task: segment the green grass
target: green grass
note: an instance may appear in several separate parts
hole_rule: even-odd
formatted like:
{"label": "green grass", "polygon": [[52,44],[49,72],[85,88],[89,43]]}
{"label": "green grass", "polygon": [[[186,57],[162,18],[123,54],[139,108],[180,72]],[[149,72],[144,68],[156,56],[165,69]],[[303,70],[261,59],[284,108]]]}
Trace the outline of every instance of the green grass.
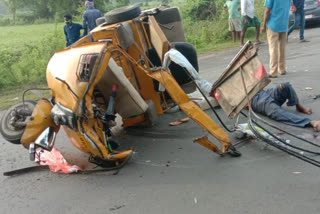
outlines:
{"label": "green grass", "polygon": [[[47,88],[46,84],[42,83],[42,84],[29,85],[27,84],[20,87],[15,87],[11,88],[3,89],[0,90],[0,110],[8,109],[8,108],[14,104],[19,102],[22,101],[23,92],[28,89],[33,88]],[[30,91],[25,94],[25,100],[39,100],[37,99],[41,98]],[[50,91],[40,91],[43,96],[49,98],[50,96]]]}
{"label": "green grass", "polygon": [[[219,51],[230,48],[240,47],[240,41],[237,39],[236,43],[233,42],[231,38],[229,40],[225,40],[224,42],[213,44],[215,43],[210,43],[203,47],[197,49],[198,54],[204,54],[215,51]],[[255,28],[251,28],[250,30],[249,28],[245,36],[244,42],[248,41],[249,40],[253,42],[255,42]],[[266,40],[266,34],[260,34],[260,40],[262,41]]]}
{"label": "green grass", "polygon": [[55,23],[48,23],[50,24],[30,25],[8,26],[0,27],[0,45],[2,48],[7,47],[14,50],[23,48],[24,45],[33,45],[37,44],[37,42],[41,40],[50,34],[52,34],[57,31],[61,33],[62,36],[63,34],[63,23],[53,24]]}

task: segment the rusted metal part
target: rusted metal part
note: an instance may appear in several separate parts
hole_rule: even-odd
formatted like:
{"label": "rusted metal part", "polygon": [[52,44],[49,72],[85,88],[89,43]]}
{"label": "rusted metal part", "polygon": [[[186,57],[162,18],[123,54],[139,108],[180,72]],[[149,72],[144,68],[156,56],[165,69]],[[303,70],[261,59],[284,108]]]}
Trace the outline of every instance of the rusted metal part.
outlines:
{"label": "rusted metal part", "polygon": [[19,109],[15,108],[15,110],[14,108],[10,114],[11,117],[9,121],[9,125],[15,128],[19,129],[25,127],[28,122],[33,118],[31,117],[32,111],[23,109]]}
{"label": "rusted metal part", "polygon": [[132,118],[123,118],[122,120],[123,122],[122,127],[129,127],[142,122],[145,121],[145,115],[143,114],[136,117]]}

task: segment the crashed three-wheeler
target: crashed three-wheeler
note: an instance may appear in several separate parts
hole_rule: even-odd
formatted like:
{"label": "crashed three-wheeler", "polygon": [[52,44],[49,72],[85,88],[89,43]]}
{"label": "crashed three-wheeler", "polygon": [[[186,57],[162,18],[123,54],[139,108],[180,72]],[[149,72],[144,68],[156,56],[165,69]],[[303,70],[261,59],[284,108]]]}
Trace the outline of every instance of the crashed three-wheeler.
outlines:
{"label": "crashed three-wheeler", "polygon": [[[133,152],[132,148],[121,152],[117,150],[117,143],[112,140],[110,128],[114,126],[115,114],[121,115],[123,127],[136,126],[140,124],[151,125],[157,116],[161,115],[169,109],[168,104],[168,98],[178,105],[182,111],[221,143],[220,147],[209,141],[207,137],[201,137],[193,140],[201,145],[218,154],[229,152],[234,155],[240,155],[232,145],[227,134],[196,104],[188,97],[186,93],[194,79],[190,73],[198,71],[197,55],[192,45],[186,42],[179,9],[175,7],[162,7],[141,12],[139,6],[126,6],[106,13],[104,17],[98,19],[99,25],[87,35],[66,49],[56,52],[48,64],[46,73],[47,83],[51,93],[51,99],[42,98],[37,102],[25,100],[11,107],[2,118],[0,131],[4,138],[12,143],[21,144],[29,150],[32,160],[38,148],[52,151],[56,135],[61,127],[72,144],[82,151],[89,154],[97,165],[104,166],[104,162],[124,162]],[[183,60],[172,59],[177,56]]]}

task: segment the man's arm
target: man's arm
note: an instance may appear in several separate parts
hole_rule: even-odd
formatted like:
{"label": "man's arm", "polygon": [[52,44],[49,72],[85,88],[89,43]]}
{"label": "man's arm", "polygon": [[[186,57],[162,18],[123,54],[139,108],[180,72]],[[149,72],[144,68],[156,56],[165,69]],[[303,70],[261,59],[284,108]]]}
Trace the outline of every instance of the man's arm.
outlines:
{"label": "man's arm", "polygon": [[69,44],[69,41],[66,30],[65,29],[64,27],[64,31],[66,42],[66,48]]}
{"label": "man's arm", "polygon": [[224,10],[227,11],[228,9],[226,2],[224,5]]}
{"label": "man's arm", "polygon": [[83,14],[83,25],[82,26],[84,30],[83,35],[84,36],[86,36],[88,34],[87,29],[88,29],[87,24],[87,18],[85,14]]}
{"label": "man's arm", "polygon": [[247,24],[248,24],[247,13],[246,14],[247,6],[247,1],[245,0],[241,0],[240,9],[241,7],[241,13],[244,19],[244,23]]}
{"label": "man's arm", "polygon": [[267,32],[266,31],[266,24],[269,19],[271,10],[271,8],[267,7],[266,6],[264,14],[263,25],[261,31],[263,33]]}

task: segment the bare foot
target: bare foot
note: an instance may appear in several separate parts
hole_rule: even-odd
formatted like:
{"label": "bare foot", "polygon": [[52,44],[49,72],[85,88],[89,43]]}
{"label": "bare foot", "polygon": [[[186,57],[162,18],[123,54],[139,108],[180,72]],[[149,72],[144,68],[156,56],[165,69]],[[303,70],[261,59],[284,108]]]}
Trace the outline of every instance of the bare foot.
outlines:
{"label": "bare foot", "polygon": [[302,106],[299,102],[296,106],[297,111],[307,114],[310,114],[308,115],[312,114],[312,109],[311,108],[307,108],[303,106]]}
{"label": "bare foot", "polygon": [[317,121],[314,120],[310,122],[310,125],[313,127],[314,131],[319,132],[320,130],[320,121],[319,120]]}

